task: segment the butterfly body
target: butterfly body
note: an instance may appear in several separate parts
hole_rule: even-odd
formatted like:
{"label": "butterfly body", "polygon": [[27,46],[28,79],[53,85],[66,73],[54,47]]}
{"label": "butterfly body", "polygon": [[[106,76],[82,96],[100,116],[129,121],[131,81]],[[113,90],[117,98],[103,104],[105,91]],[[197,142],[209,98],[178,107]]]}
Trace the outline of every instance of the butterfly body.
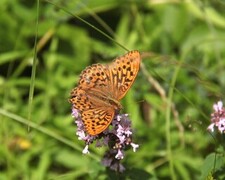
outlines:
{"label": "butterfly body", "polygon": [[123,98],[133,83],[136,77],[139,70],[141,60],[139,51],[131,51],[126,54],[116,59],[112,63],[105,65],[99,64],[95,64],[86,68],[81,74],[79,82],[77,87],[72,90],[70,102],[72,103],[74,108],[79,110],[83,122],[86,130],[90,135],[95,135],[99,134],[105,130],[109,125],[113,119],[115,115],[122,107],[119,101]]}

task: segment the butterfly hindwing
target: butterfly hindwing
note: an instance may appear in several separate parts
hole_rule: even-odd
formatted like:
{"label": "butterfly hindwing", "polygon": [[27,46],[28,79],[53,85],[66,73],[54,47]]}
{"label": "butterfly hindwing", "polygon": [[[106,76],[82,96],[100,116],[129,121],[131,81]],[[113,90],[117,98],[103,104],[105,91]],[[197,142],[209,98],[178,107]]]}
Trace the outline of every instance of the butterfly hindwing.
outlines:
{"label": "butterfly hindwing", "polygon": [[95,108],[97,109],[93,109],[85,111],[84,111],[81,113],[81,117],[84,123],[85,128],[87,132],[91,135],[96,135],[100,133],[106,129],[110,124],[112,120],[114,117],[115,113],[114,109],[109,108],[103,109],[105,108]]}
{"label": "butterfly hindwing", "polygon": [[91,102],[86,93],[83,89],[78,86],[79,87],[74,88],[71,92],[71,96],[70,101],[73,105],[74,108],[77,109],[81,112],[88,109],[93,109],[95,107],[93,103]]}

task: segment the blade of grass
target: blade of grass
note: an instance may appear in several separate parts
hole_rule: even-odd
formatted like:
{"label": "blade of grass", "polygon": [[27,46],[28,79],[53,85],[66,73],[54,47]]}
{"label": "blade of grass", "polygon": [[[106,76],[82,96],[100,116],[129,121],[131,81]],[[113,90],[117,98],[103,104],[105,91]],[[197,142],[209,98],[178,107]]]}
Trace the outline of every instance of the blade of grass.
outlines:
{"label": "blade of grass", "polygon": [[[34,51],[33,62],[31,76],[31,80],[29,92],[28,107],[28,121],[32,120],[31,119],[32,109],[32,105],[34,93],[35,79],[36,74],[37,58],[37,41],[39,20],[39,14],[40,4],[39,0],[37,0],[37,6],[36,17],[37,17],[35,34],[34,45]],[[28,122],[28,133],[30,130],[30,126]]]}
{"label": "blade of grass", "polygon": [[66,9],[50,1],[46,0],[44,1],[49,2],[47,3],[51,4],[67,13],[74,17],[78,19],[82,22],[89,26],[101,34],[106,37],[113,42],[122,48],[127,51],[129,51],[127,48],[118,42],[113,38],[104,32],[88,22],[83,19],[75,14],[72,13]]}
{"label": "blade of grass", "polygon": [[[35,123],[29,120],[17,115],[5,110],[1,108],[0,109],[0,114],[2,115],[25,125],[28,125],[29,123],[29,127],[30,127],[37,130],[37,131],[42,132],[42,133],[51,137],[67,145],[80,152],[82,151],[82,148],[75,144],[74,143],[74,142],[67,139],[46,128],[43,127],[38,124]],[[93,154],[89,154],[90,157],[99,161],[99,157]]]}

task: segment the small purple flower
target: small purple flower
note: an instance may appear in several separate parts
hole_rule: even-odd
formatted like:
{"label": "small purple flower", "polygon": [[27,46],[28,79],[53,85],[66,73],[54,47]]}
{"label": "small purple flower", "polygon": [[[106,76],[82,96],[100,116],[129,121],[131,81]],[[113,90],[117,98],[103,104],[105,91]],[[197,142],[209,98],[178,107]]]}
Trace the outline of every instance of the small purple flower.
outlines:
{"label": "small purple flower", "polygon": [[123,159],[124,158],[124,154],[122,150],[120,149],[118,149],[118,152],[115,157],[117,159]]}
{"label": "small purple flower", "polygon": [[136,152],[136,149],[140,147],[139,146],[138,144],[130,143],[133,148],[133,151]]}
{"label": "small purple flower", "polygon": [[77,135],[79,140],[85,140],[85,136],[86,138],[85,133],[84,131],[77,131],[76,134]]}
{"label": "small purple flower", "polygon": [[121,172],[125,171],[125,168],[120,162],[121,159],[116,159],[115,156],[117,154],[119,154],[115,151],[117,150],[111,149],[107,151],[104,156],[102,160],[102,164],[112,170],[117,171],[123,173]]}
{"label": "small purple flower", "polygon": [[214,108],[215,112],[218,112],[222,110],[223,106],[223,105],[222,101],[218,101],[216,105],[215,103],[213,106],[213,110]]}
{"label": "small purple flower", "polygon": [[79,117],[79,111],[77,109],[73,108],[72,109],[72,117],[77,118]]}
{"label": "small purple flower", "polygon": [[215,103],[213,106],[214,111],[211,115],[211,123],[208,127],[207,129],[211,131],[212,132],[214,132],[214,128],[217,127],[217,128],[221,134],[225,132],[225,107],[224,109],[222,101],[218,101],[216,105]]}
{"label": "small purple flower", "polygon": [[107,146],[109,149],[105,154],[102,161],[102,164],[112,170],[122,172],[125,170],[124,166],[119,162],[124,158],[125,154],[124,150],[129,146],[133,147],[132,148],[135,153],[138,147],[139,149],[139,145],[132,142],[132,135],[133,133],[131,127],[131,122],[129,118],[128,114],[120,114],[116,115],[114,119],[112,121],[110,126],[113,126],[109,128],[108,128],[104,131],[98,135],[92,136],[86,133],[84,125],[82,120],[79,114],[79,111],[73,108],[72,109],[72,115],[76,120],[75,122],[77,126],[77,130],[76,135],[77,135],[79,140],[83,140],[85,143],[85,147],[82,152],[84,154],[88,154],[89,152],[88,148],[90,144],[92,144],[95,140],[96,142],[96,147],[98,147]]}
{"label": "small purple flower", "polygon": [[84,154],[89,154],[88,145],[86,145],[82,152]]}
{"label": "small purple flower", "polygon": [[219,122],[218,123],[218,130],[219,130],[221,134],[225,131],[225,118],[221,118]]}

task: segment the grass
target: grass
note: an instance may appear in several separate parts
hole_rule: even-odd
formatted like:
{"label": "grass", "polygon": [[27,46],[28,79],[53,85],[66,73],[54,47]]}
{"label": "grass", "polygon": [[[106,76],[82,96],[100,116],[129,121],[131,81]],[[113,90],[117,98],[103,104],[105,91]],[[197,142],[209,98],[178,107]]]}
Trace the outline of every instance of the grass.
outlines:
{"label": "grass", "polygon": [[[210,123],[210,115],[213,111],[212,106],[219,100],[224,100],[225,77],[224,70],[225,29],[224,6],[223,1],[123,1],[112,0],[108,1],[99,0],[95,1],[4,1],[0,2],[0,9],[2,13],[0,20],[1,29],[0,34],[0,115],[0,179],[129,179],[223,179],[225,175],[223,171],[225,165],[224,156],[224,134],[216,133],[211,134],[206,129]],[[102,166],[100,162],[106,149],[101,149],[90,146],[91,155],[82,155],[83,143],[77,139],[75,132],[76,128],[71,113],[71,106],[68,102],[70,92],[79,80],[79,74],[85,67],[94,63],[106,63],[132,49],[154,54],[151,58],[147,57],[142,60],[142,67],[134,84],[122,102],[124,108],[122,112],[129,114],[135,131],[134,140],[140,147],[137,152],[127,151],[123,163],[127,170],[122,174],[111,171]]]}

